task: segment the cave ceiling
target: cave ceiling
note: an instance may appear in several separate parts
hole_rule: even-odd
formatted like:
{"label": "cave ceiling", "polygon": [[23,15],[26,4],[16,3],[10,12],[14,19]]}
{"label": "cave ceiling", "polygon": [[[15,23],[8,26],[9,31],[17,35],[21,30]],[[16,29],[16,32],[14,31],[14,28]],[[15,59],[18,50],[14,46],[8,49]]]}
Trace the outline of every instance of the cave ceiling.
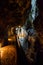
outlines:
{"label": "cave ceiling", "polygon": [[0,0],[0,26],[4,26],[3,27],[9,24],[12,24],[12,22],[15,26],[17,23],[17,25],[21,24],[25,24],[23,23],[25,22],[27,17],[28,17],[29,13],[28,11],[30,10],[30,0]]}

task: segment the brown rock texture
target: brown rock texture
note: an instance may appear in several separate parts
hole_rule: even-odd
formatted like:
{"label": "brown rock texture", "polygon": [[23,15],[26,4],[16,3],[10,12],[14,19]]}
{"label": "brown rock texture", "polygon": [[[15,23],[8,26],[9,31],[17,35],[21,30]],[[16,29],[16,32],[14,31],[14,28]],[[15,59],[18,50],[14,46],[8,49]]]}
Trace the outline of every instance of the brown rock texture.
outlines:
{"label": "brown rock texture", "polygon": [[0,51],[0,53],[1,65],[16,65],[17,63],[17,56],[16,47],[13,46],[13,45],[10,45],[0,48],[1,53]]}
{"label": "brown rock texture", "polygon": [[[31,0],[1,0],[0,3],[0,20],[5,24],[13,23],[16,24],[20,24],[20,23],[23,24],[25,22],[26,18],[28,15],[28,13],[26,13],[30,10],[30,6]],[[22,22],[23,23],[21,23],[21,22]]]}
{"label": "brown rock texture", "polygon": [[31,0],[1,0],[0,3],[0,31],[1,29],[0,33],[0,37],[4,36],[5,31],[7,27],[7,26],[11,24],[12,26],[16,26],[21,25],[21,26],[25,23],[27,18],[29,15],[31,3]]}

